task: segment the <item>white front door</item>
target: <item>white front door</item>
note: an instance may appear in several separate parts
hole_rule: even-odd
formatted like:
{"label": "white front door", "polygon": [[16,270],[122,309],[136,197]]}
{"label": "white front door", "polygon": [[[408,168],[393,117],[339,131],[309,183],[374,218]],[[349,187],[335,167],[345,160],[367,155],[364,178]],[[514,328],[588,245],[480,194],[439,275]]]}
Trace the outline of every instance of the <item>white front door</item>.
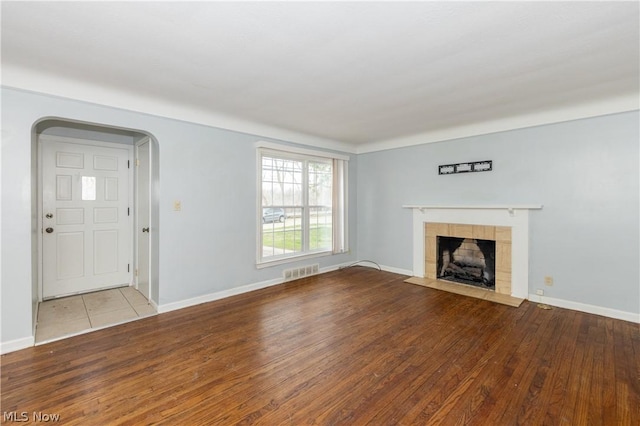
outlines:
{"label": "white front door", "polygon": [[150,235],[150,193],[149,189],[150,181],[150,143],[148,139],[136,145],[136,174],[137,178],[136,183],[136,211],[137,255],[137,260],[136,264],[137,272],[137,289],[148,299],[150,299],[150,287],[149,283],[150,275],[149,271]]}
{"label": "white front door", "polygon": [[119,147],[96,146],[65,142],[43,141],[41,145],[42,175],[42,233],[42,295],[44,299],[129,284],[131,280],[130,268],[132,252],[131,224],[129,206],[129,163],[131,148],[127,146]]}

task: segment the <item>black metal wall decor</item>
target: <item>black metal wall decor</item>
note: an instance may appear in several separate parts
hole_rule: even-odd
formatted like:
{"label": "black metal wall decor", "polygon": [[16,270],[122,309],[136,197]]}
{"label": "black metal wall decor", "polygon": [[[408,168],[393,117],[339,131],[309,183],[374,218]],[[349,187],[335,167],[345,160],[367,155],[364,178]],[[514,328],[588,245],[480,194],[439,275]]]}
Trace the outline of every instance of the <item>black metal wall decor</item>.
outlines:
{"label": "black metal wall decor", "polygon": [[440,165],[438,169],[438,174],[443,175],[474,172],[492,171],[492,160],[488,160],[486,161],[482,161],[461,163],[455,164],[444,165]]}

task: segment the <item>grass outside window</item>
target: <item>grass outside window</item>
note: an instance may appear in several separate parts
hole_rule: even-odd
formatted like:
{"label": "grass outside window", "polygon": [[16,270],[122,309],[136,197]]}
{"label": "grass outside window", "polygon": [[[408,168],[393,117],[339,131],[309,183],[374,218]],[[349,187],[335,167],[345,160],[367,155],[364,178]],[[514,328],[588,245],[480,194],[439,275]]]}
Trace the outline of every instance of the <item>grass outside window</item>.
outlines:
{"label": "grass outside window", "polygon": [[[263,230],[263,244],[266,246],[292,251],[300,251],[302,246],[302,227],[288,228],[280,230]],[[332,242],[332,230],[331,226],[321,226],[317,227],[313,227],[309,229],[309,247],[313,249],[325,249],[330,250]]]}

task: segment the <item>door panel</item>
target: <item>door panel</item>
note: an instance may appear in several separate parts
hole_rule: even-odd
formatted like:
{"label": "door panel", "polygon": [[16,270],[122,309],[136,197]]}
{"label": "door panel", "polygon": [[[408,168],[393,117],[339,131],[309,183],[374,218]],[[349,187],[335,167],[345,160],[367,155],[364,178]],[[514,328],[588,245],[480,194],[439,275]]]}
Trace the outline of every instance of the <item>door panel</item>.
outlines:
{"label": "door panel", "polygon": [[57,208],[56,211],[56,219],[55,223],[58,225],[80,225],[84,223],[84,209],[78,208]]}
{"label": "door panel", "polygon": [[41,143],[42,160],[43,214],[42,220],[43,238],[43,298],[48,298],[91,291],[121,285],[127,285],[132,279],[128,268],[131,263],[131,222],[128,216],[129,172],[127,166],[130,155],[130,148],[116,148],[61,142],[46,141]]}
{"label": "door panel", "polygon": [[56,166],[62,168],[77,168],[81,169],[84,168],[84,155],[81,153],[74,153],[70,152],[58,151],[56,154]]}
{"label": "door panel", "polygon": [[72,198],[72,176],[68,175],[57,175],[56,178],[57,185],[56,186],[56,199],[59,201],[70,201]]}
{"label": "door panel", "polygon": [[117,223],[118,219],[118,212],[117,208],[111,208],[106,207],[102,208],[93,208],[94,218],[94,223],[98,224],[101,223]]}
{"label": "door panel", "polygon": [[97,275],[101,274],[114,273],[118,271],[118,230],[101,230],[99,231],[94,231],[94,274]]}
{"label": "door panel", "polygon": [[114,156],[106,156],[96,155],[92,158],[94,158],[94,170],[117,171],[118,169],[118,158]]}
{"label": "door panel", "polygon": [[104,196],[106,201],[118,201],[118,179],[114,177],[106,177],[105,180],[105,194]]}
{"label": "door panel", "polygon": [[59,232],[55,235],[56,241],[56,251],[65,255],[56,257],[57,263],[57,271],[56,278],[59,280],[82,277],[84,276],[84,232]]}

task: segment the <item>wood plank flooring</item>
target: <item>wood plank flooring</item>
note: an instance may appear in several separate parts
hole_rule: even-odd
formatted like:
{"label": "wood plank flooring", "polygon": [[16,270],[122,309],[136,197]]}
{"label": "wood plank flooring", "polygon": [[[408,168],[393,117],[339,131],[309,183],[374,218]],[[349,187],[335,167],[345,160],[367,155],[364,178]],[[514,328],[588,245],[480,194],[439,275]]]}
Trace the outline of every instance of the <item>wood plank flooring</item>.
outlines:
{"label": "wood plank flooring", "polygon": [[280,425],[424,425],[433,424],[518,425],[640,425],[640,328],[637,324],[556,308],[547,311],[525,301],[519,309],[405,283],[404,276],[358,266],[176,311],[4,355],[1,359],[1,398],[4,423],[10,423],[6,413],[25,414],[33,422],[34,412],[60,415],[60,424],[97,425],[117,424],[218,425],[245,424]]}

